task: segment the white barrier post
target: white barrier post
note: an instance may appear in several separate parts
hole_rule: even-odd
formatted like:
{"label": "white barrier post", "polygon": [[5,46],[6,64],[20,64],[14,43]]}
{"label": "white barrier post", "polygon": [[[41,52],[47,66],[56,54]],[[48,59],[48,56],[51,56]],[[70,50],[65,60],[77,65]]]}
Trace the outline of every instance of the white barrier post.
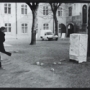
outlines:
{"label": "white barrier post", "polygon": [[65,33],[62,33],[62,37],[60,38],[65,38]]}
{"label": "white barrier post", "polygon": [[88,40],[88,35],[86,34],[70,34],[70,46],[69,53],[69,57],[71,60],[75,60],[79,62],[79,63],[86,62],[87,58],[87,40],[88,42],[87,38]]}

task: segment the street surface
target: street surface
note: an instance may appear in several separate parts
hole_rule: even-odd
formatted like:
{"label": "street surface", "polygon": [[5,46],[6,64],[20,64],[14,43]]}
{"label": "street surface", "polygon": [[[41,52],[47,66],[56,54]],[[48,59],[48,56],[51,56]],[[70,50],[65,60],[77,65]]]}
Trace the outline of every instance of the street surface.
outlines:
{"label": "street surface", "polygon": [[[2,65],[2,69],[0,69],[0,87],[13,87],[24,88],[22,87],[29,88],[27,87],[32,88],[85,88],[90,87],[90,63],[89,59],[86,63],[77,64],[79,63],[75,62],[69,61],[69,39],[60,39],[57,41],[38,41],[37,40],[36,45],[29,45],[30,41],[29,39],[13,39],[9,40],[6,40],[5,45],[6,50],[12,52],[12,56],[10,57],[6,55],[1,53],[1,57],[2,59],[1,61]],[[42,66],[41,64],[42,62]]]}

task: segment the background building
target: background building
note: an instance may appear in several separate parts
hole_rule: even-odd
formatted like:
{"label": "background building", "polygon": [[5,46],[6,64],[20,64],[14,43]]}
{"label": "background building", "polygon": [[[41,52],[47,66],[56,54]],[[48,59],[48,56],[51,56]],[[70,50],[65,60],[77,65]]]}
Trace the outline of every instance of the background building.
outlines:
{"label": "background building", "polygon": [[30,37],[31,35],[31,30],[32,20],[32,16],[30,8],[24,3],[0,3],[0,26],[5,26],[7,28],[6,37],[7,38],[19,38]]}
{"label": "background building", "polygon": [[[4,2],[6,3],[0,3],[0,27],[3,26],[7,27],[6,38],[31,38],[31,34],[32,20],[32,14],[31,10],[27,4],[23,3],[8,3]],[[63,28],[61,28],[62,26],[66,27],[66,35],[68,38],[71,33],[75,33],[86,32],[87,24],[88,16],[87,18],[88,12],[88,3],[62,3],[60,7],[58,8],[57,12],[58,28],[58,32],[60,37],[61,29]],[[53,16],[50,5],[47,3],[40,3],[37,12],[36,28],[37,30],[37,38],[39,38],[40,32],[42,30],[50,29],[51,30],[54,32],[55,32],[55,28],[54,23]]]}
{"label": "background building", "polygon": [[88,20],[87,22],[88,18],[88,3],[67,3],[66,6],[68,10],[67,11],[66,23],[67,31],[66,29],[67,33],[66,33],[69,38],[70,33],[86,33],[87,31],[86,32],[87,28],[87,24]]}
{"label": "background building", "polygon": [[[38,14],[37,18],[38,16],[38,29],[37,38],[39,38],[41,29],[42,30],[44,30],[48,29],[53,31],[53,34],[55,32],[55,28],[54,24],[53,13],[52,13],[50,4],[46,3],[40,3],[39,6],[37,16]],[[60,34],[61,26],[60,25],[62,24],[66,26],[66,10],[65,12],[66,7],[64,3],[62,3],[62,5],[58,8],[57,13],[58,27],[58,31]]]}

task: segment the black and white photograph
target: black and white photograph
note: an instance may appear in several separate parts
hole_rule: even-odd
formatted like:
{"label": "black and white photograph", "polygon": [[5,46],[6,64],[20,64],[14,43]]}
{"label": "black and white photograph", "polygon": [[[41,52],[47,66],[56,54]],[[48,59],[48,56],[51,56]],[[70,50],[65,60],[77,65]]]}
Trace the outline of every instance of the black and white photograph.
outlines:
{"label": "black and white photograph", "polygon": [[80,2],[82,1],[76,2],[60,1],[46,0],[46,2],[42,0],[30,0],[32,1],[20,2],[0,2],[0,88],[90,88],[90,1],[86,2]]}

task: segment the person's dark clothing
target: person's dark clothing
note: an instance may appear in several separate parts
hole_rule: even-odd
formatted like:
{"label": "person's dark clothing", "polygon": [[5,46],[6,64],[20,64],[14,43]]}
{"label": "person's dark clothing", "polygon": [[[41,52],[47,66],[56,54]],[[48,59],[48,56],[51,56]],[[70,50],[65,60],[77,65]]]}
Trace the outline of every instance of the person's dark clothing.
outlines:
{"label": "person's dark clothing", "polygon": [[5,52],[4,44],[3,44],[5,41],[5,34],[4,33],[0,31],[0,52],[4,53],[10,56],[11,56],[11,53],[6,51]]}
{"label": "person's dark clothing", "polygon": [[1,52],[5,51],[3,43],[5,40],[5,34],[2,32],[0,32],[0,52]]}

